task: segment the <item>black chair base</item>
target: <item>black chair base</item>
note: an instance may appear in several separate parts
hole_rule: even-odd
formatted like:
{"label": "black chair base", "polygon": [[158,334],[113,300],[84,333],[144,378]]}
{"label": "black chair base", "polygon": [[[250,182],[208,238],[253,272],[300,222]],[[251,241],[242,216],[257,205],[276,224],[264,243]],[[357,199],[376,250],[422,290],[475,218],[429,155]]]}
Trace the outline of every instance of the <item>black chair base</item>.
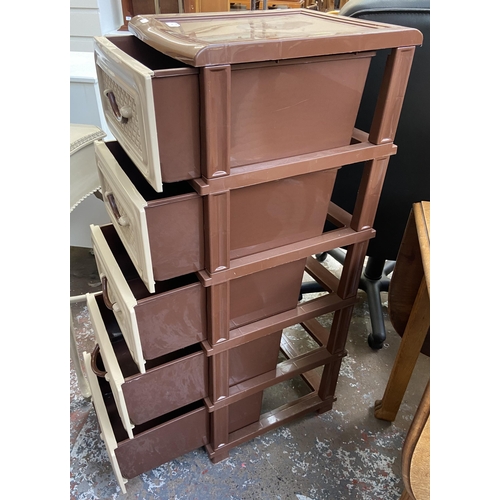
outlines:
{"label": "black chair base", "polygon": [[[395,262],[372,257],[368,257],[366,265],[363,270],[359,284],[359,289],[363,290],[367,295],[372,331],[367,340],[370,347],[376,351],[382,348],[386,339],[386,332],[381,297],[381,292],[387,292],[390,284],[390,278],[388,277],[394,268]],[[299,300],[302,300],[303,294],[316,293],[325,291],[321,285],[314,281],[302,283]],[[316,255],[317,260],[323,262],[326,258],[328,254],[343,265],[345,254],[341,249],[335,249],[324,253]]]}

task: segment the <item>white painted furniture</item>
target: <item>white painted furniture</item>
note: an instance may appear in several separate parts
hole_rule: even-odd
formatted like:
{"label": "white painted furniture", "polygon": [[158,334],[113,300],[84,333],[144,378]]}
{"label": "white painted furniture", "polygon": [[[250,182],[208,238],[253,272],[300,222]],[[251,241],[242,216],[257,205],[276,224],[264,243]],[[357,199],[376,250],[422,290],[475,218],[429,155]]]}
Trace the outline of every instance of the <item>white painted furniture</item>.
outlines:
{"label": "white painted furniture", "polygon": [[94,141],[101,139],[105,136],[105,132],[95,125],[77,124],[70,124],[70,245],[87,248],[92,248],[90,233],[90,224],[103,224],[111,222],[102,201],[92,194],[100,188],[100,182],[97,171],[94,146]]}
{"label": "white painted furniture", "polygon": [[[95,125],[75,124],[70,124],[70,223],[71,231],[70,244],[76,246],[91,247],[90,232],[90,223],[100,221],[109,222],[109,218],[102,202],[93,195],[100,187],[95,158],[94,145],[95,141],[104,137],[105,133]],[[74,331],[73,318],[70,310],[70,351],[81,392],[84,397],[90,397],[90,391],[80,364]],[[82,205],[89,200],[96,204],[93,210],[84,210]],[[85,299],[85,295],[70,297],[70,303],[79,302]],[[78,206],[78,221],[73,218],[73,212]]]}

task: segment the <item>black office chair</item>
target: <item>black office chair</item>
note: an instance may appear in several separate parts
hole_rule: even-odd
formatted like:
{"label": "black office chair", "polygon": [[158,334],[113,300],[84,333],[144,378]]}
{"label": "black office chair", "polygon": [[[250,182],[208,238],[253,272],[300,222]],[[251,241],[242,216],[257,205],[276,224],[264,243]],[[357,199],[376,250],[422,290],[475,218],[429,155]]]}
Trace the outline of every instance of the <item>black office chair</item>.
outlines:
{"label": "black office chair", "polygon": [[[398,127],[394,142],[398,146],[397,154],[391,157],[374,224],[376,235],[370,242],[367,253],[368,259],[358,286],[367,293],[372,330],[368,338],[369,345],[374,349],[382,348],[386,337],[380,292],[387,291],[390,281],[388,276],[393,269],[408,217],[413,203],[430,200],[430,0],[349,0],[340,11],[340,15],[417,28],[423,35],[423,45],[416,48],[410,76]],[[367,131],[370,127],[388,51],[380,51],[373,60],[369,72],[356,123],[357,128]],[[352,213],[363,165],[359,164],[339,169],[331,201]],[[322,291],[321,287],[315,282],[302,284],[301,294]],[[344,255],[340,249],[327,252],[342,264]],[[321,261],[326,258],[327,253],[315,256]]]}

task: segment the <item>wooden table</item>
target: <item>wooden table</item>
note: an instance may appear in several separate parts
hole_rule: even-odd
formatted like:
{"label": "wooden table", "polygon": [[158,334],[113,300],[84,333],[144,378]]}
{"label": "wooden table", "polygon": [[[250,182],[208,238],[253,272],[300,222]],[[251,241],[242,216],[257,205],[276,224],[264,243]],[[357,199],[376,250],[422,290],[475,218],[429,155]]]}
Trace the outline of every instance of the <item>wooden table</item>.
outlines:
{"label": "wooden table", "polygon": [[[389,312],[391,322],[398,333],[402,334],[402,340],[382,400],[375,403],[375,416],[380,419],[394,422],[423,344],[430,328],[430,202],[421,202],[413,205],[397,259],[388,294]],[[402,471],[405,488],[401,500],[428,500],[430,495],[430,382],[429,381],[406,438],[402,452]]]}
{"label": "wooden table", "polygon": [[430,202],[419,202],[413,206],[403,238],[388,292],[389,314],[390,319],[396,331],[402,334],[402,340],[382,400],[375,402],[375,416],[380,419],[394,422],[421,349],[430,327]]}

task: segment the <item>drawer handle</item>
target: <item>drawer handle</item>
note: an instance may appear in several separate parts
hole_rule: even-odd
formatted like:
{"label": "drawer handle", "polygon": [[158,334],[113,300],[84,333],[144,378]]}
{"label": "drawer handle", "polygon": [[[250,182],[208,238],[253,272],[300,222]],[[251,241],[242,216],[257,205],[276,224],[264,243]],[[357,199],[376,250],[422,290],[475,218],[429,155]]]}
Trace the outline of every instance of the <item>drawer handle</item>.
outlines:
{"label": "drawer handle", "polygon": [[131,118],[132,114],[132,109],[127,106],[119,107],[114,94],[112,90],[106,89],[103,94],[107,97],[114,115],[118,122],[123,124],[127,123],[129,118]]}
{"label": "drawer handle", "polygon": [[105,378],[107,372],[105,371],[100,370],[97,366],[97,357],[100,351],[100,349],[98,344],[96,344],[91,354],[91,366],[92,370],[96,376],[103,378]]}
{"label": "drawer handle", "polygon": [[112,192],[107,192],[106,191],[105,196],[111,208],[113,215],[120,226],[127,226],[130,224],[129,223],[128,219],[120,214],[115,198]]}
{"label": "drawer handle", "polygon": [[119,308],[117,304],[113,304],[110,299],[109,297],[108,290],[109,290],[107,277],[104,274],[101,278],[102,288],[102,295],[105,306],[110,310],[117,312],[119,312]]}

